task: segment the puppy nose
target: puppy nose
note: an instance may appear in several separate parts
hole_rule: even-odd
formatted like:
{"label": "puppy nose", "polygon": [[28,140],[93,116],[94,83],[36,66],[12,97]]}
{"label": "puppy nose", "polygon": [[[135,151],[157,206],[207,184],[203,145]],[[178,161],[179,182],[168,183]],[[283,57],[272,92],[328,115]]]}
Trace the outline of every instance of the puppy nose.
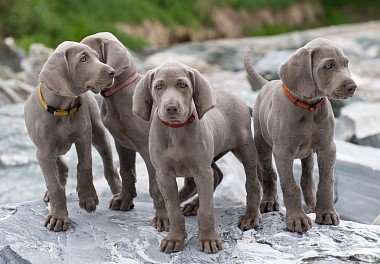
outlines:
{"label": "puppy nose", "polygon": [[352,82],[354,83],[351,83],[347,85],[346,86],[347,91],[350,93],[354,93],[357,87],[356,83]]}
{"label": "puppy nose", "polygon": [[177,113],[178,109],[179,108],[175,105],[168,105],[166,108],[167,113],[169,114],[173,114]]}
{"label": "puppy nose", "polygon": [[108,75],[113,76],[115,74],[115,70],[111,68],[107,70]]}

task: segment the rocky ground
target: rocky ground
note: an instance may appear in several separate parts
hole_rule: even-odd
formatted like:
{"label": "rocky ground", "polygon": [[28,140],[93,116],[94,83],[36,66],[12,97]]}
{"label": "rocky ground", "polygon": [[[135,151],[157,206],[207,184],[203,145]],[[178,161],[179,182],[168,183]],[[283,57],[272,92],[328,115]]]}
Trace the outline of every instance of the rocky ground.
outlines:
{"label": "rocky ground", "polygon": [[89,214],[78,208],[77,196],[73,195],[68,198],[68,208],[71,227],[67,232],[59,233],[48,231],[42,225],[48,210],[46,204],[39,202],[0,206],[0,263],[187,263],[282,263],[380,263],[380,226],[371,226],[343,220],[339,226],[332,227],[313,224],[313,228],[304,234],[291,233],[285,230],[284,213],[268,213],[263,215],[263,224],[256,230],[241,232],[236,226],[237,217],[243,212],[243,208],[215,208],[217,228],[224,248],[220,253],[207,255],[198,251],[196,246],[197,228],[196,217],[186,217],[186,228],[188,235],[183,252],[171,254],[161,253],[158,248],[161,240],[166,234],[157,232],[151,225],[150,221],[154,215],[152,204],[138,203],[132,211],[126,213],[108,210],[106,199],[100,199],[100,206],[95,213]]}

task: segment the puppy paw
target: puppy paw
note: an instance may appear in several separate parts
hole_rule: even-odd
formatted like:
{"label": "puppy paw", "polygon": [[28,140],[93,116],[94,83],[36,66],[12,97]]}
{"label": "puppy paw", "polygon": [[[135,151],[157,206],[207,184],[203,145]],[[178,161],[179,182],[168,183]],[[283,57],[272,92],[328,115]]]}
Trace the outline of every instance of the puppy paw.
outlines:
{"label": "puppy paw", "polygon": [[50,201],[49,193],[47,190],[44,195],[43,200],[45,203],[49,203]]}
{"label": "puppy paw", "polygon": [[223,249],[221,241],[216,237],[212,237],[214,238],[206,239],[198,239],[198,250],[205,253],[209,254],[212,253],[216,253]]}
{"label": "puppy paw", "polygon": [[119,193],[114,195],[110,202],[109,207],[112,210],[128,211],[134,208],[133,198],[132,197],[124,196],[121,194]]}
{"label": "puppy paw", "polygon": [[193,216],[197,215],[197,213],[199,206],[199,202],[195,201],[192,201],[192,202],[185,204],[182,210],[183,215],[188,216]]}
{"label": "puppy paw", "polygon": [[268,200],[266,198],[264,201],[264,198],[261,202],[260,207],[260,212],[262,213],[275,211],[279,211],[279,203],[277,199],[272,199]]}
{"label": "puppy paw", "polygon": [[167,217],[166,210],[165,212],[161,212],[157,211],[155,216],[152,221],[153,226],[160,232],[165,231],[169,232],[169,227],[170,223],[169,222],[169,218]]}
{"label": "puppy paw", "polygon": [[68,216],[64,214],[54,213],[50,213],[47,217],[45,221],[44,226],[48,229],[52,231],[58,232],[62,231],[66,231],[69,227],[69,223]]}
{"label": "puppy paw", "polygon": [[287,213],[286,218],[286,225],[287,229],[293,232],[303,232],[308,230],[312,227],[312,223],[310,218],[302,211],[302,212],[291,213]]}
{"label": "puppy paw", "polygon": [[334,209],[323,212],[316,212],[316,216],[315,223],[323,225],[338,225],[340,221],[339,215],[337,213]]}
{"label": "puppy paw", "polygon": [[249,230],[253,228],[257,228],[260,224],[262,219],[262,217],[260,213],[254,213],[246,212],[245,214],[240,216],[239,218],[238,225],[239,229],[240,229],[243,231]]}
{"label": "puppy paw", "polygon": [[87,212],[90,213],[95,211],[97,206],[99,203],[98,197],[94,188],[92,187],[83,192],[78,190],[79,204],[79,206]]}
{"label": "puppy paw", "polygon": [[160,247],[160,251],[167,253],[169,253],[178,252],[183,250],[184,242],[184,238],[177,238],[169,237],[169,234],[168,236],[164,238],[161,242]]}

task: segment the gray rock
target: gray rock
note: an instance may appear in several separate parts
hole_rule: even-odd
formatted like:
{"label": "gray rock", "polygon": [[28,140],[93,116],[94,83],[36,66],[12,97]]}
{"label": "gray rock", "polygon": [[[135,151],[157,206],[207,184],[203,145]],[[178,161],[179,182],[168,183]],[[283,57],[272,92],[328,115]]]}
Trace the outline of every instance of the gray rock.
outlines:
{"label": "gray rock", "polygon": [[354,222],[342,221],[339,226],[322,226],[314,224],[312,229],[303,234],[291,233],[285,230],[284,212],[264,214],[261,226],[256,230],[241,232],[236,226],[237,217],[244,211],[241,207],[215,209],[217,229],[222,240],[224,249],[220,253],[210,255],[202,253],[197,250],[197,222],[195,217],[186,217],[186,228],[188,235],[183,252],[168,254],[160,252],[158,248],[161,240],[166,234],[157,232],[152,226],[150,222],[154,215],[153,204],[143,203],[136,203],[135,209],[128,212],[112,211],[108,209],[108,199],[102,198],[96,212],[89,214],[79,208],[76,195],[69,195],[68,200],[68,208],[71,226],[67,232],[57,233],[49,231],[42,225],[48,212],[46,205],[42,202],[32,202],[23,204],[5,205],[0,208],[0,261],[5,255],[10,263],[54,263],[237,263],[353,263],[361,262],[378,263],[380,259],[380,226],[358,224]]}
{"label": "gray rock", "polygon": [[354,137],[349,141],[351,142],[359,145],[375,147],[376,148],[380,148],[380,134],[374,134],[376,135],[367,136],[369,137],[359,138]]}
{"label": "gray rock", "polygon": [[41,70],[44,64],[53,51],[52,49],[48,48],[42,44],[38,43],[30,45],[29,50],[28,56],[22,62],[22,67],[25,72],[25,82],[26,82],[31,85],[36,86],[38,83],[38,77]]}
{"label": "gray rock", "polygon": [[11,103],[19,103],[24,102],[34,88],[34,87],[28,84],[21,81],[15,79],[5,80],[4,80],[0,78],[0,106],[3,105]]}
{"label": "gray rock", "polygon": [[10,68],[12,71],[17,72],[21,71],[21,61],[23,57],[23,53],[20,49],[16,47],[11,39],[8,39],[8,41],[4,41],[4,40],[0,38],[0,65],[6,66]]}

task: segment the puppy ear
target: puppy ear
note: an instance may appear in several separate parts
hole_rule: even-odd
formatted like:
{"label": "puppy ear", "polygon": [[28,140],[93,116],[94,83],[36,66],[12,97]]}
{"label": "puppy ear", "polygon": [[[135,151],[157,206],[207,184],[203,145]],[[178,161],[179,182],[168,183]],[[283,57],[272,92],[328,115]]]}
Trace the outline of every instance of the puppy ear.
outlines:
{"label": "puppy ear", "polygon": [[214,96],[214,92],[210,84],[206,78],[201,74],[200,74],[198,70],[189,68],[189,73],[192,83],[194,91],[193,92],[193,97],[195,105],[198,115],[199,119],[201,119],[205,113],[215,107],[216,103],[215,97]]}
{"label": "puppy ear", "polygon": [[117,77],[125,69],[130,67],[132,63],[130,57],[131,59],[131,56],[127,49],[120,41],[111,39],[109,40],[108,40],[103,43],[103,47],[101,48],[105,62],[103,62],[107,64],[116,70],[116,75]]}
{"label": "puppy ear", "polygon": [[51,55],[45,63],[39,75],[39,82],[43,83],[53,92],[62,96],[73,97],[78,96],[73,92],[72,80],[69,67],[69,59],[72,49],[68,48],[68,49],[56,51]]}
{"label": "puppy ear", "polygon": [[313,75],[313,63],[312,59],[313,55],[313,50],[308,49],[303,47],[297,50],[286,62],[282,64],[279,70],[279,75],[284,84],[297,96],[306,99],[310,99],[315,97],[317,87]]}
{"label": "puppy ear", "polygon": [[132,100],[133,101],[133,105],[132,109],[134,114],[139,116],[141,118],[146,121],[150,120],[151,111],[153,103],[153,100],[151,92],[151,86],[154,74],[155,73],[151,70],[145,74],[137,84],[134,93]]}

